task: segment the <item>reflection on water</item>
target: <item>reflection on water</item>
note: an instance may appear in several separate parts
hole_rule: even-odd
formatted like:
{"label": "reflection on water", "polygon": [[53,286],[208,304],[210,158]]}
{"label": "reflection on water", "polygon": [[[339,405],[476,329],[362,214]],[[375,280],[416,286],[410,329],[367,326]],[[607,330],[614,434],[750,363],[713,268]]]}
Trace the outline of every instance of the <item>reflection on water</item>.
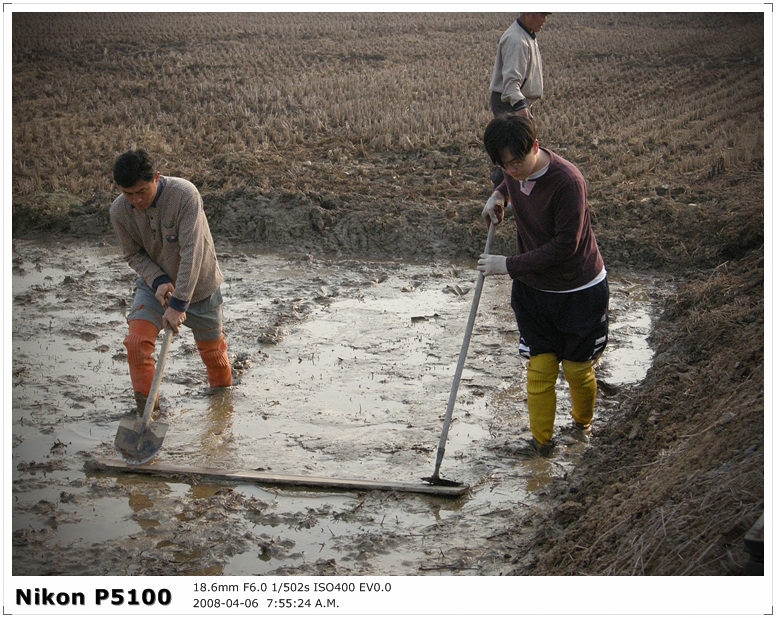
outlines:
{"label": "reflection on water", "polygon": [[551,458],[534,458],[523,460],[516,466],[525,480],[525,488],[526,492],[531,493],[535,492],[543,488],[552,482],[553,476],[557,471],[554,469],[556,465]]}
{"label": "reflection on water", "polygon": [[209,395],[206,411],[202,428],[201,441],[202,450],[206,457],[216,460],[221,457],[226,449],[230,448],[233,442],[232,429],[234,413],[234,396],[232,387],[214,389]]}

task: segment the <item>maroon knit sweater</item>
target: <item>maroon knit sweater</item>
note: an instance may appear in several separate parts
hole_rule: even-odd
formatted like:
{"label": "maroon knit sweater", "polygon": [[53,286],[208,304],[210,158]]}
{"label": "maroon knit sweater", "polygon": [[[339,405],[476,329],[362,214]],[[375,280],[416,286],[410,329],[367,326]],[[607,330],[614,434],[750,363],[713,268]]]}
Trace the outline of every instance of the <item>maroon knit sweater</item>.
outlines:
{"label": "maroon knit sweater", "polygon": [[543,176],[527,183],[531,187],[528,195],[521,189],[520,182],[508,176],[496,190],[510,198],[517,229],[517,254],[507,258],[507,268],[510,276],[533,288],[549,291],[567,291],[583,286],[591,281],[600,273],[604,266],[591,225],[586,183],[581,173],[575,166],[550,150],[544,149],[550,156],[549,167]]}

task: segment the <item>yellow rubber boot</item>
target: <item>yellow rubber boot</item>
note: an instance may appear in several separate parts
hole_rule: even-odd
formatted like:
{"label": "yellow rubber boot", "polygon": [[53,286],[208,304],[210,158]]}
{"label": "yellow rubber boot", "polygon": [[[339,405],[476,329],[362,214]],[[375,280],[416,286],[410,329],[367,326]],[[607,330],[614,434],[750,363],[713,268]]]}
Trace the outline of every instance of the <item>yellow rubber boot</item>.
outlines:
{"label": "yellow rubber boot", "polygon": [[232,373],[226,350],[227,350],[227,345],[223,336],[218,339],[209,341],[197,341],[196,344],[202,359],[206,367],[209,380],[209,384],[212,388],[228,386],[232,386]]}
{"label": "yellow rubber boot", "polygon": [[552,437],[556,410],[556,383],[559,372],[559,364],[557,358],[554,354],[541,354],[530,358],[527,369],[527,386],[529,418],[532,435],[540,447],[550,441]]}
{"label": "yellow rubber boot", "polygon": [[593,417],[597,391],[597,385],[595,377],[594,360],[583,362],[562,361],[565,378],[569,385],[569,389],[572,405],[572,415],[575,421],[582,425],[585,430],[589,428]]}

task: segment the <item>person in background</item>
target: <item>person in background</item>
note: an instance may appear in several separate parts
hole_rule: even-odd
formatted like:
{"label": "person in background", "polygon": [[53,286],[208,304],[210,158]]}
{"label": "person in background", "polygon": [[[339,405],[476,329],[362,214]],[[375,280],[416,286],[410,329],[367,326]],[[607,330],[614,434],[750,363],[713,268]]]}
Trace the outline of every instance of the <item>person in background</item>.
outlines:
{"label": "person in background", "polygon": [[[529,118],[533,118],[533,106],[543,95],[543,71],[542,60],[536,36],[543,26],[549,13],[521,13],[514,23],[505,31],[499,42],[490,84],[490,108],[494,117],[506,113],[514,113]],[[491,177],[494,187],[501,183],[504,175],[498,167],[493,170]]]}
{"label": "person in background", "polygon": [[209,383],[212,388],[232,386],[232,375],[223,328],[221,285],[223,279],[200,194],[195,186],[185,179],[160,175],[145,150],[139,149],[126,152],[116,159],[113,168],[113,178],[122,191],[109,208],[110,220],[120,243],[124,259],[138,275],[136,292],[128,319],[129,333],[124,341],[138,415],[142,415],[156,368],[153,356],[157,335],[161,329],[171,328],[176,335],[182,323],[191,328],[197,348],[206,367]]}
{"label": "person in background", "polygon": [[513,279],[511,301],[520,333],[519,353],[527,359],[527,399],[533,451],[546,456],[552,451],[556,402],[556,383],[561,363],[572,402],[573,431],[582,439],[586,439],[593,419],[597,388],[594,366],[607,345],[609,292],[606,269],[593,232],[585,178],[575,166],[552,151],[539,146],[533,122],[520,114],[496,116],[489,124],[484,134],[484,144],[491,161],[503,170],[505,178],[488,200],[481,215],[488,225],[498,225],[503,219],[506,200],[511,202],[517,233],[517,254],[508,256],[482,254],[477,269],[486,276],[507,274]]}

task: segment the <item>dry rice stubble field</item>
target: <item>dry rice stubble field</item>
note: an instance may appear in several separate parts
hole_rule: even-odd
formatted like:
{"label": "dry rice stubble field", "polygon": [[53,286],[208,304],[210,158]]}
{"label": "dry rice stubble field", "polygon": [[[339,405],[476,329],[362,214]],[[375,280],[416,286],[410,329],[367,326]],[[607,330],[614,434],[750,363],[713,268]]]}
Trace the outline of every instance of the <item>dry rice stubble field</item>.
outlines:
{"label": "dry rice stubble field", "polygon": [[[477,215],[488,192],[488,164],[479,141],[488,117],[486,91],[496,43],[513,14],[276,15],[272,14],[15,14],[13,29],[13,233],[107,234],[107,207],[114,193],[109,172],[113,156],[134,145],[146,147],[160,158],[162,172],[191,178],[202,190],[215,235],[274,248],[398,257],[470,258],[480,251],[482,231]],[[599,447],[568,488],[558,487],[563,516],[548,509],[547,521],[528,542],[543,551],[517,563],[517,572],[692,574],[736,573],[742,570],[741,538],[763,507],[763,14],[627,14],[554,14],[541,34],[547,93],[538,110],[540,141],[578,164],[588,178],[596,230],[608,267],[648,269],[685,284],[669,303],[655,333],[656,365],[627,408],[600,431]],[[723,495],[697,494],[698,479],[711,479]],[[513,246],[508,230],[501,230],[495,248],[506,253]],[[739,354],[732,359],[726,346],[733,337]],[[712,430],[725,417],[725,432]],[[662,536],[654,533],[657,512]]]}

